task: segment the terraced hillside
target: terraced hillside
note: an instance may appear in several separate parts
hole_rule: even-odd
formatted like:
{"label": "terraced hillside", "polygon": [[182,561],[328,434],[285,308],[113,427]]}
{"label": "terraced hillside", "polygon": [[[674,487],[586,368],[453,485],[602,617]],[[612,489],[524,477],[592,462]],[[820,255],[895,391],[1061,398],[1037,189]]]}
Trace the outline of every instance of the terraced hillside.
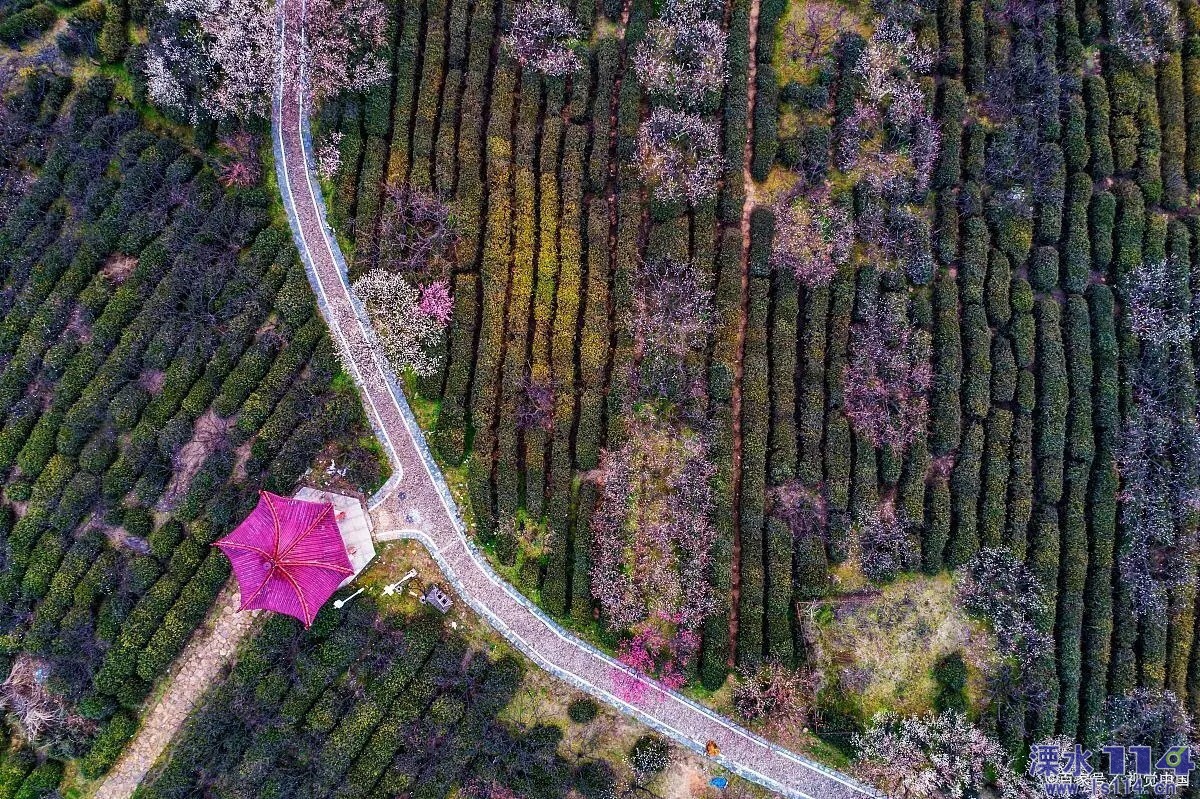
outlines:
{"label": "terraced hillside", "polygon": [[[619,644],[599,618],[592,577],[606,456],[646,437],[647,355],[635,319],[646,292],[639,266],[665,257],[694,264],[697,288],[712,291],[712,329],[684,359],[669,401],[704,438],[713,473],[711,565],[706,570],[715,598],[693,665],[705,687],[718,688],[732,664],[803,663],[812,653],[811,609],[900,574],[962,569],[997,548],[1024,562],[1050,597],[1030,632],[1050,643],[1005,668],[1015,686],[993,688],[1000,737],[1011,747],[1052,734],[1099,736],[1105,700],[1139,687],[1169,688],[1196,710],[1200,661],[1195,642],[1196,445],[1196,245],[1195,189],[1200,181],[1200,108],[1193,97],[1200,54],[1195,4],[1112,2],[821,3],[731,2],[712,12],[728,35],[729,79],[701,115],[718,123],[725,170],[713,202],[663,202],[638,176],[637,132],[662,101],[644,93],[631,61],[659,9],[646,2],[572,9],[585,34],[586,66],[562,79],[520,68],[500,43],[516,7],[508,3],[427,0],[396,5],[391,28],[394,79],[360,100],[326,105],[318,127],[343,133],[332,213],[361,273],[376,265],[387,185],[404,184],[448,197],[462,234],[453,272],[455,311],[438,372],[413,384],[427,401],[434,446],[447,464],[463,466],[477,530],[522,587],[548,609]],[[824,695],[828,731],[845,729],[845,699],[855,688],[835,682]]]}
{"label": "terraced hillside", "polygon": [[127,82],[76,72],[62,60],[18,74],[0,106],[0,264],[3,322],[0,326],[0,460],[4,497],[0,512],[0,667],[5,677],[1,795],[38,796],[58,786],[66,762],[73,783],[103,775],[136,729],[141,705],[201,621],[228,577],[228,562],[208,546],[252,508],[259,488],[288,492],[316,459],[325,468],[333,460],[366,489],[383,479],[376,449],[360,449],[366,424],[352,392],[335,379],[339,368],[285,228],[272,223],[272,199],[256,178],[228,180],[236,163],[261,177],[257,151],[232,141],[207,152],[139,113]]}
{"label": "terraced hillside", "polygon": [[[651,204],[627,163],[642,115],[642,97],[628,65],[629,50],[649,21],[650,7],[575,10],[597,30],[589,68],[565,80],[545,81],[497,54],[505,9],[495,4],[405,5],[395,23],[395,84],[374,90],[362,103],[327,109],[326,122],[345,133],[333,212],[336,227],[355,244],[355,269],[369,268],[385,177],[451,195],[463,232],[455,280],[456,313],[440,374],[419,383],[421,394],[440,402],[433,435],[437,449],[450,463],[468,463],[471,506],[481,534],[490,541],[499,527],[519,517],[546,528],[549,544],[504,556],[546,608],[586,624],[593,618],[588,575],[588,518],[597,501],[595,485],[579,478],[599,465],[601,448],[619,440],[627,369],[634,359],[632,340],[619,321],[630,300],[632,272],[646,253],[702,263],[701,279],[715,289],[722,330],[693,368],[712,382],[693,402],[714,418],[716,460],[726,465],[718,478],[724,547],[722,574],[728,592],[734,507],[732,406],[742,298],[743,247],[740,231],[744,194],[740,164],[746,140],[746,63],[749,5],[729,9],[731,77],[713,116],[722,120],[722,146],[728,160],[718,202],[699,208]],[[522,427],[514,423],[531,382],[553,386],[552,423]],[[708,631],[705,660],[718,682],[724,675],[729,625],[724,611]]]}

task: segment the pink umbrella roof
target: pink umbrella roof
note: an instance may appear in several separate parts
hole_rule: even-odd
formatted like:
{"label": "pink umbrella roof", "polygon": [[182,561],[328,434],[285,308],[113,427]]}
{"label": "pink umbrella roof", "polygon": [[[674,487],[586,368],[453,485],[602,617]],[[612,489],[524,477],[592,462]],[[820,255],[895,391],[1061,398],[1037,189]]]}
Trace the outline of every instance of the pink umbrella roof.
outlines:
{"label": "pink umbrella roof", "polygon": [[263,608],[291,615],[299,619],[308,627],[321,607],[353,570],[337,525],[334,509],[330,503],[298,500],[261,491],[257,506],[237,528],[215,544],[229,557],[241,594],[241,609]]}

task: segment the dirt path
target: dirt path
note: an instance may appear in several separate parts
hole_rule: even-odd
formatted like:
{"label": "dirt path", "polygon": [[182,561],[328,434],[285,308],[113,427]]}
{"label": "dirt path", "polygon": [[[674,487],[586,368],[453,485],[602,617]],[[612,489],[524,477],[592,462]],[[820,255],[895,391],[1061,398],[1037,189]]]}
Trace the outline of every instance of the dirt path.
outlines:
{"label": "dirt path", "polygon": [[760,0],[751,0],[749,19],[747,91],[747,128],[743,159],[744,200],[740,225],[742,241],[739,323],[736,340],[736,355],[731,401],[731,410],[733,426],[732,478],[731,482],[733,531],[731,562],[732,568],[731,580],[730,637],[729,666],[734,667],[739,625],[741,580],[741,467],[743,456],[742,423],[742,388],[749,299],[750,218],[755,205],[755,185],[750,169],[753,155],[754,114],[756,96],[757,38],[760,9]]}
{"label": "dirt path", "polygon": [[97,789],[92,799],[128,799],[163,753],[203,694],[217,682],[224,669],[231,661],[240,643],[253,626],[258,614],[254,611],[238,612],[239,599],[235,584],[232,579],[221,592],[204,625],[198,630],[177,660],[176,670],[168,677],[164,691],[144,720],[135,738]]}

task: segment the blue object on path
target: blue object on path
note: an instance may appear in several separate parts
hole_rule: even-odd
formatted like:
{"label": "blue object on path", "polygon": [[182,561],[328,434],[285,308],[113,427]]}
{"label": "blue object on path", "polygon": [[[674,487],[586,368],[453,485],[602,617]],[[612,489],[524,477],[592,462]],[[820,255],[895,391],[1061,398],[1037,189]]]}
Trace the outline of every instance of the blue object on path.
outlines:
{"label": "blue object on path", "polygon": [[714,777],[710,780],[710,785],[723,790],[728,786],[728,779],[722,776]]}

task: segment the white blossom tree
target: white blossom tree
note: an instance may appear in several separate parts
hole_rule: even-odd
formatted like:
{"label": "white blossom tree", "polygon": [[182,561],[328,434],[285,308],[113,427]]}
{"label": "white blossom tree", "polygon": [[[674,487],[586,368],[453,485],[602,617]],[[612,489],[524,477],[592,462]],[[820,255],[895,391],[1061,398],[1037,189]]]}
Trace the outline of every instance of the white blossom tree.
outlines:
{"label": "white blossom tree", "polygon": [[1010,760],[1000,743],[974,725],[959,711],[949,710],[939,713],[905,718],[891,711],[877,714],[863,734],[854,736],[854,743],[859,752],[855,767],[859,774],[890,796],[900,799],[957,799],[968,796],[977,796],[990,786],[1006,799],[1033,796],[1029,785],[1013,772]]}
{"label": "white blossom tree", "polygon": [[1176,4],[1173,0],[1112,0],[1106,4],[1109,15],[1110,41],[1116,51],[1138,64],[1147,64],[1157,62],[1165,52],[1178,46],[1181,40],[1182,28]]}
{"label": "white blossom tree", "polygon": [[1107,740],[1116,744],[1150,746],[1156,754],[1164,752],[1169,747],[1190,745],[1193,741],[1195,731],[1187,708],[1177,694],[1168,689],[1143,687],[1134,689],[1120,696],[1109,697],[1105,705],[1105,723],[1107,730]]}
{"label": "white blossom tree", "polygon": [[920,562],[919,547],[897,514],[894,501],[888,499],[881,502],[872,512],[866,513],[856,520],[860,565],[865,576],[875,582],[883,582],[892,579],[902,572],[914,569]]}
{"label": "white blossom tree", "polygon": [[508,31],[501,41],[503,49],[524,68],[531,69],[546,75],[559,77],[571,74],[583,67],[583,60],[578,51],[583,31],[571,11],[553,0],[530,0],[516,7]]}
{"label": "white blossom tree", "polygon": [[1131,329],[1141,341],[1157,345],[1183,344],[1195,338],[1200,328],[1200,314],[1196,311],[1200,303],[1200,298],[1188,289],[1187,266],[1178,264],[1173,260],[1144,260],[1133,267],[1120,284],[1125,296],[1125,316]]}
{"label": "white blossom tree", "polygon": [[427,376],[435,371],[439,362],[433,348],[445,326],[443,322],[433,314],[423,311],[420,291],[399,274],[378,268],[356,280],[352,288],[355,295],[365,306],[382,349],[396,372],[410,370],[418,375]]}
{"label": "white blossom tree", "polygon": [[716,124],[697,114],[656,107],[640,127],[636,138],[637,156],[641,177],[652,190],[657,198],[664,201],[686,200],[694,205],[714,197],[723,167]]}
{"label": "white blossom tree", "polygon": [[1038,657],[1050,650],[1053,645],[1052,637],[1038,628],[1038,620],[1051,606],[1046,590],[1030,570],[1007,550],[1000,548],[985,548],[978,553],[967,566],[958,583],[958,595],[965,609],[988,620],[996,633],[1000,654],[1014,658],[1022,671],[1028,669]]}
{"label": "white blossom tree", "polygon": [[855,229],[853,221],[845,208],[830,202],[828,189],[820,188],[801,195],[786,195],[776,206],[775,225],[771,256],[772,266],[791,272],[800,284],[810,288],[825,286],[831,282],[839,267],[849,262],[854,242]]}
{"label": "white blossom tree", "polygon": [[718,22],[705,17],[702,0],[671,0],[664,8],[659,17],[649,23],[644,38],[638,45],[633,59],[637,76],[650,95],[686,105],[698,105],[721,91],[728,76],[726,57],[726,34]]}

